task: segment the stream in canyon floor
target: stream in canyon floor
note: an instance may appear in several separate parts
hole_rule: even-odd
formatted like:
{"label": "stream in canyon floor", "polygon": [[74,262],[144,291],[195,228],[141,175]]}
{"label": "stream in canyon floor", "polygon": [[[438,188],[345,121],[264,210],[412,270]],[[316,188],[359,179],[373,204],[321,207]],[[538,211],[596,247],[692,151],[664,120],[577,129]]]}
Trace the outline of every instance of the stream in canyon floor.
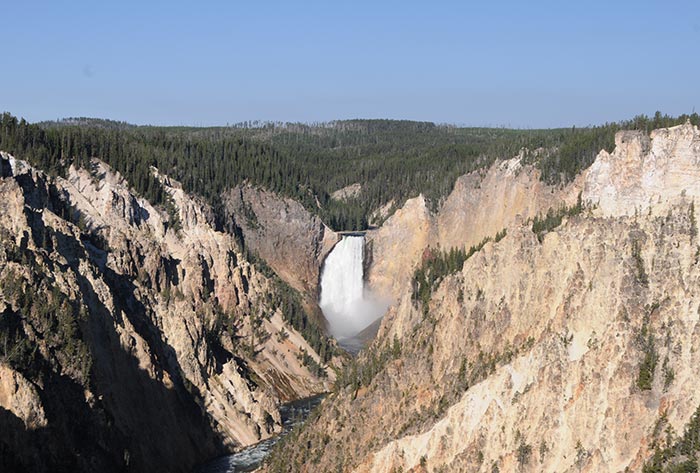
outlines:
{"label": "stream in canyon floor", "polygon": [[[365,238],[363,234],[347,234],[341,238],[324,262],[320,284],[321,290],[319,304],[328,322],[329,331],[338,341],[342,348],[355,355],[374,337],[379,326],[377,321],[387,309],[389,303],[377,299],[365,288],[364,269]],[[251,472],[258,468],[269,454],[274,445],[294,427],[304,422],[310,413],[323,399],[323,395],[287,403],[280,408],[283,424],[282,433],[246,448],[236,453],[215,459],[197,468],[194,473],[228,473]]]}
{"label": "stream in canyon floor", "polygon": [[258,468],[269,454],[273,446],[296,426],[302,424],[313,410],[324,398],[325,394],[315,396],[287,403],[280,407],[280,412],[283,424],[283,431],[277,435],[245,448],[238,452],[215,459],[195,469],[195,473],[230,473],[251,472]]}

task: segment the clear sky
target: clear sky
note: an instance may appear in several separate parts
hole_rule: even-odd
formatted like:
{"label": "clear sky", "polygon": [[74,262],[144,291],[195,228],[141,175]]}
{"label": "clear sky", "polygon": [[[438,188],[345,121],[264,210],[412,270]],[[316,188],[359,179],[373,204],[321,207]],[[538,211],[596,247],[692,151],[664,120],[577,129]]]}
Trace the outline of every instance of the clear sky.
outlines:
{"label": "clear sky", "polygon": [[634,1],[360,1],[246,1],[196,2],[68,1],[0,0],[1,63],[0,68],[0,108],[33,121],[71,116],[103,117],[143,124],[223,125],[245,120],[318,121],[346,118],[399,118],[474,125],[541,127],[595,124],[659,110],[671,114],[690,113],[695,106],[700,111],[700,0]]}

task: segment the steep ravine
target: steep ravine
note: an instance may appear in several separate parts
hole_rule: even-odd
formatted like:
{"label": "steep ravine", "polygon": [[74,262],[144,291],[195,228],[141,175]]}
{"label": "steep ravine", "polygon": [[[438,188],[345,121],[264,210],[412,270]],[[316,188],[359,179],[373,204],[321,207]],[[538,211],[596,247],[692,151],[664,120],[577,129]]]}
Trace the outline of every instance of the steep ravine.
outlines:
{"label": "steep ravine", "polygon": [[[655,449],[681,433],[700,403],[694,388],[700,380],[697,355],[700,348],[698,243],[695,203],[700,194],[700,132],[688,124],[647,134],[619,132],[614,153],[601,152],[593,165],[565,187],[542,184],[537,169],[517,157],[461,177],[435,214],[421,197],[410,200],[368,235],[367,283],[373,291],[394,301],[371,345],[344,374],[307,426],[287,437],[265,468],[279,471],[638,471]],[[287,320],[297,310],[289,289],[266,269],[263,261],[302,296],[301,304],[316,317],[320,267],[339,237],[296,202],[244,184],[222,196],[225,232],[206,203],[183,192],[181,186],[153,168],[169,197],[167,208],[156,208],[130,191],[129,184],[97,159],[90,170],[70,169],[66,178],[51,177],[3,153],[0,184],[0,314],[0,468],[4,471],[162,471],[188,471],[201,461],[276,434],[281,428],[279,403],[332,389],[336,374],[303,338]],[[413,296],[413,271],[444,249],[470,247],[505,229],[505,238],[486,243],[456,271],[438,280],[424,304]],[[532,232],[531,218],[580,200],[586,209],[539,236]]]}
{"label": "steep ravine", "polygon": [[97,159],[90,170],[70,169],[66,178],[51,177],[4,153],[1,158],[0,249],[0,306],[2,329],[0,333],[0,470],[14,471],[190,471],[194,465],[238,446],[250,444],[280,431],[279,403],[328,390],[335,373],[328,368],[321,378],[314,373],[313,364],[324,364],[304,338],[286,321],[284,311],[291,303],[275,283],[248,261],[232,234],[215,230],[213,211],[203,202],[184,193],[178,183],[158,174],[170,199],[173,212],[166,213],[130,192],[128,183]]}
{"label": "steep ravine", "polygon": [[[688,124],[647,134],[619,132],[614,153],[601,152],[594,164],[563,189],[540,185],[536,171],[514,160],[498,164],[484,174],[462,177],[438,215],[428,213],[421,198],[409,202],[374,233],[370,282],[394,296],[396,301],[382,322],[378,338],[341,379],[342,388],[325,400],[323,410],[270,459],[268,471],[624,471],[640,471],[655,449],[681,436],[699,405],[700,299],[697,293],[700,277],[695,202],[700,196],[700,132]],[[430,248],[467,247],[504,228],[508,231],[502,240],[485,244],[458,271],[437,282],[426,307],[412,297],[411,276]],[[527,218],[575,201],[580,194],[586,209],[537,238]]]}

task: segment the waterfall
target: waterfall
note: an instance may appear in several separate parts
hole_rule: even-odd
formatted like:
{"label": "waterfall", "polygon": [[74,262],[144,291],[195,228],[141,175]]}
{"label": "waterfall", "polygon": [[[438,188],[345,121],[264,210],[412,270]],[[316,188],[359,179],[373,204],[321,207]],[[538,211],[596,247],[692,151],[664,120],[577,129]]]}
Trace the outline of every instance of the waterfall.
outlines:
{"label": "waterfall", "polygon": [[336,245],[326,259],[321,276],[321,285],[320,306],[328,322],[330,334],[341,340],[355,336],[379,317],[386,307],[379,304],[366,294],[363,275],[364,243],[364,236],[345,236]]}

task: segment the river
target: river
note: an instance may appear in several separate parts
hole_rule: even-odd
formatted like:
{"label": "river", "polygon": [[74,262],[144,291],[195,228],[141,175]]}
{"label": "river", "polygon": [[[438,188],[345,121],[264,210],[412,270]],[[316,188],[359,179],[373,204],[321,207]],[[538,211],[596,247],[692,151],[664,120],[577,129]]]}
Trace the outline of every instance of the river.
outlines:
{"label": "river", "polygon": [[314,408],[319,405],[325,394],[315,396],[287,403],[280,407],[280,412],[284,428],[280,434],[245,448],[238,452],[215,459],[195,469],[195,473],[230,473],[251,472],[258,468],[269,454],[273,446],[284,436],[296,426],[303,423]]}

